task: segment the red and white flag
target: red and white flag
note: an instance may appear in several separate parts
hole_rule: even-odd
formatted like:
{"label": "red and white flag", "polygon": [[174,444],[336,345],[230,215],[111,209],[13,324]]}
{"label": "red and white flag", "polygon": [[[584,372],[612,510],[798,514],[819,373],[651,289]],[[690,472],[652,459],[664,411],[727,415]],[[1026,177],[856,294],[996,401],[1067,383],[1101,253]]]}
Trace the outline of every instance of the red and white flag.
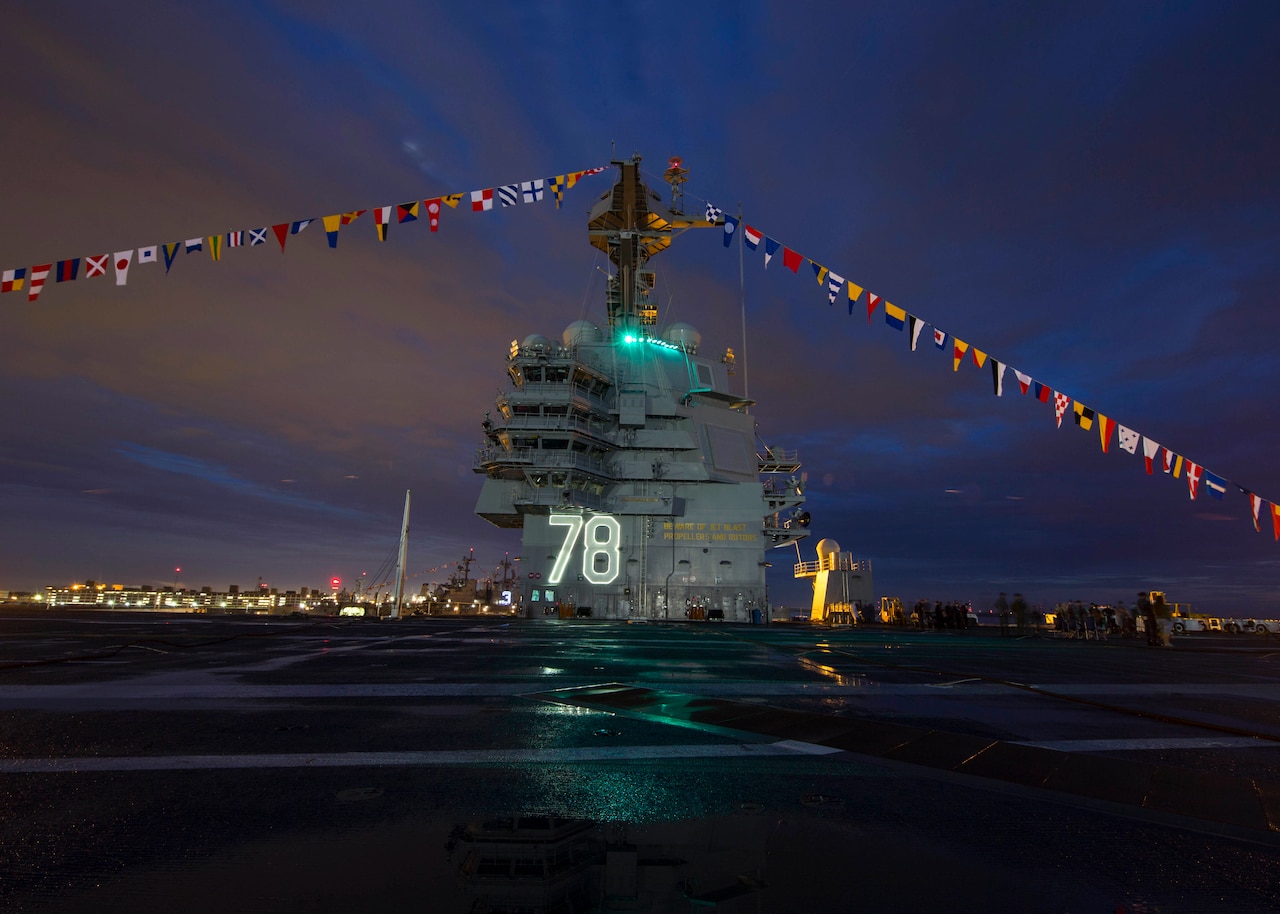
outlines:
{"label": "red and white flag", "polygon": [[47,277],[52,268],[51,262],[50,264],[31,266],[30,279],[28,289],[28,300],[32,302],[36,301],[41,291]]}
{"label": "red and white flag", "polygon": [[1260,525],[1260,515],[1263,499],[1254,493],[1248,492],[1248,494],[1255,531],[1261,532]]}
{"label": "red and white flag", "polygon": [[437,232],[439,227],[439,220],[441,209],[441,199],[438,198],[424,200],[425,207],[427,212],[431,232]]}
{"label": "red and white flag", "polygon": [[1148,475],[1153,474],[1154,466],[1154,461],[1161,447],[1158,443],[1149,438],[1144,437],[1142,442],[1146,471]]}
{"label": "red and white flag", "polygon": [[868,292],[867,295],[867,314],[868,324],[871,324],[873,315],[877,307],[882,300],[881,296]]}
{"label": "red and white flag", "polygon": [[387,231],[394,208],[393,204],[374,208],[377,234],[379,241],[385,242],[387,235]]}
{"label": "red and white flag", "polygon": [[1060,392],[1054,391],[1054,404],[1057,427],[1061,427],[1063,417],[1070,406],[1071,402],[1070,398],[1066,395]]}
{"label": "red and white flag", "polygon": [[473,212],[489,211],[493,209],[493,188],[472,191],[470,195],[472,208]]}
{"label": "red and white flag", "polygon": [[1195,500],[1198,493],[1198,487],[1203,469],[1204,468],[1189,459],[1185,461],[1187,477],[1187,481],[1190,499]]}
{"label": "red and white flag", "polygon": [[744,229],[743,236],[745,244],[753,251],[757,249],[759,244],[763,237],[762,233],[749,225],[744,225]]}
{"label": "red and white flag", "polygon": [[127,284],[127,275],[134,251],[131,249],[126,251],[118,252],[114,253],[114,262],[116,278],[116,285],[123,286]]}
{"label": "red and white flag", "polygon": [[1019,384],[1020,390],[1023,395],[1026,395],[1033,380],[1030,375],[1024,373],[1018,370],[1014,369],[1014,372]]}
{"label": "red and white flag", "polygon": [[101,255],[90,255],[85,257],[86,274],[86,278],[91,278],[97,276],[105,275],[110,261],[110,255],[105,254]]}

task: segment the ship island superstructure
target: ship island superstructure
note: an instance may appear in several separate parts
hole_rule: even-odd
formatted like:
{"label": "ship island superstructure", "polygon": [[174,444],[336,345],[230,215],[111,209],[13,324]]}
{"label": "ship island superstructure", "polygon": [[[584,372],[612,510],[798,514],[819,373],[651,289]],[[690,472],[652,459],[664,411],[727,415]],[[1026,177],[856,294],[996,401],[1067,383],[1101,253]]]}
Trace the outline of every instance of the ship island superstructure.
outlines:
{"label": "ship island superstructure", "polygon": [[718,619],[758,622],[768,617],[766,549],[793,544],[808,533],[798,455],[760,444],[747,397],[731,390],[732,351],[715,358],[701,354],[702,336],[687,322],[674,322],[659,328],[654,275],[647,261],[670,245],[674,232],[718,224],[684,216],[642,182],[638,156],[619,162],[617,183],[595,203],[589,218],[590,242],[607,254],[613,268],[607,284],[605,322],[573,321],[556,340],[536,333],[509,345],[506,385],[482,423],[485,439],[473,467],[485,477],[475,511],[498,527],[523,529],[520,570],[525,612],[532,617],[585,615],[616,619]]}

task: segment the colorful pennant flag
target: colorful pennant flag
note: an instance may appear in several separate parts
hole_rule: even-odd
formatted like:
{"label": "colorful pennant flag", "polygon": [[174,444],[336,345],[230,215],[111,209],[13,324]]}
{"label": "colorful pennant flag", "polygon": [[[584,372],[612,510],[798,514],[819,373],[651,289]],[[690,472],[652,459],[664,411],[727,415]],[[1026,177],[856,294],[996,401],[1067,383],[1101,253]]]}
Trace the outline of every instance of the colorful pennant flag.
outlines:
{"label": "colorful pennant flag", "polygon": [[338,235],[342,222],[342,218],[341,214],[333,214],[322,217],[322,223],[328,239],[328,244],[330,248],[336,248],[338,243]]}
{"label": "colorful pennant flag", "polygon": [[1122,425],[1117,425],[1119,446],[1130,454],[1135,454],[1141,436],[1139,433]]}
{"label": "colorful pennant flag", "polygon": [[547,179],[548,184],[552,192],[555,199],[556,209],[560,208],[562,202],[566,179],[566,175],[559,175]]}
{"label": "colorful pennant flag", "polygon": [[916,351],[918,340],[925,325],[924,321],[913,315],[909,315],[909,323],[910,347],[911,351]]}
{"label": "colorful pennant flag", "polygon": [[1241,487],[1241,491],[1248,497],[1254,527],[1256,532],[1261,532],[1260,523],[1260,517],[1261,507],[1264,501],[1260,496]]}
{"label": "colorful pennant flag", "polygon": [[991,363],[993,378],[994,392],[996,396],[1003,396],[1003,378],[1007,366],[998,360],[992,358]]}
{"label": "colorful pennant flag", "polygon": [[445,195],[440,198],[443,203],[451,208],[456,208],[463,199],[465,195],[461,193]]}
{"label": "colorful pennant flag", "polygon": [[189,254],[203,250],[203,238],[195,238],[185,240],[185,252]]}
{"label": "colorful pennant flag", "polygon": [[266,234],[268,230],[266,227],[249,230],[249,246],[256,246],[265,244],[267,239]]}
{"label": "colorful pennant flag", "polygon": [[1181,474],[1183,463],[1183,457],[1172,452],[1166,447],[1164,450],[1164,472],[1171,475],[1175,478],[1179,478]]}
{"label": "colorful pennant flag", "polygon": [[970,354],[976,367],[982,368],[987,358],[987,354],[979,349],[975,345],[972,349]]}
{"label": "colorful pennant flag", "polygon": [[960,364],[965,354],[969,347],[969,344],[953,337],[953,371],[957,372]]}
{"label": "colorful pennant flag", "polygon": [[1223,500],[1226,490],[1226,480],[1204,469],[1203,474],[1203,482],[1208,493],[1217,500]]}
{"label": "colorful pennant flag", "polygon": [[293,221],[290,228],[290,234],[295,235],[299,234],[315,221],[315,217],[301,220]]}
{"label": "colorful pennant flag", "polygon": [[1102,453],[1109,453],[1109,444],[1116,425],[1115,421],[1098,412],[1097,416]]}
{"label": "colorful pennant flag", "polygon": [[[720,224],[723,217],[723,211],[710,202],[707,202],[705,209],[705,221],[715,224]],[[572,183],[568,186],[572,187]]]}
{"label": "colorful pennant flag", "polygon": [[272,226],[272,230],[278,241],[280,247],[283,255],[285,251],[286,240],[289,233],[290,223],[281,223]]}
{"label": "colorful pennant flag", "polygon": [[866,307],[867,313],[867,322],[870,327],[874,313],[879,304],[883,300],[881,296],[868,292],[867,303]]}
{"label": "colorful pennant flag", "polygon": [[841,291],[845,283],[845,278],[833,272],[829,272],[827,285],[829,300],[829,305],[834,305],[834,302]]}
{"label": "colorful pennant flag", "polygon": [[242,246],[244,242],[244,235],[243,231],[232,231],[227,233],[227,246],[230,248]]}
{"label": "colorful pennant flag", "polygon": [[138,249],[138,257],[136,262],[140,264],[158,263],[158,249],[156,245],[148,245]]}
{"label": "colorful pennant flag", "polygon": [[1048,386],[1043,384],[1039,381],[1034,381],[1035,393],[1036,398],[1041,402],[1048,403],[1052,394],[1052,390]]}
{"label": "colorful pennant flag", "polygon": [[1280,505],[1273,502],[1270,507],[1273,523],[1273,528],[1275,540],[1280,541]]}
{"label": "colorful pennant flag", "polygon": [[32,302],[36,301],[53,266],[53,263],[39,265],[32,265],[31,271],[28,300]]}
{"label": "colorful pennant flag", "polygon": [[1016,369],[1014,371],[1019,384],[1020,390],[1023,395],[1026,395],[1031,385],[1033,379],[1028,375]]}
{"label": "colorful pennant flag", "polygon": [[530,181],[522,182],[520,186],[523,202],[527,204],[539,202],[544,198],[544,182],[541,178]]}
{"label": "colorful pennant flag", "polygon": [[771,238],[765,237],[765,251],[764,256],[765,268],[767,268],[771,260],[781,246],[779,242]]}
{"label": "colorful pennant flag", "polygon": [[397,220],[399,224],[418,220],[420,202],[416,200],[410,202],[397,205]]}
{"label": "colorful pennant flag", "polygon": [[377,235],[380,242],[385,242],[393,208],[392,204],[375,208],[375,218]]}
{"label": "colorful pennant flag", "polygon": [[886,301],[884,307],[886,324],[895,329],[900,331],[904,329],[906,322],[906,310]]}
{"label": "colorful pennant flag", "polygon": [[17,291],[21,291],[24,285],[27,273],[27,268],[16,268],[4,271],[0,280],[0,292],[5,293]]}
{"label": "colorful pennant flag", "polygon": [[85,257],[86,271],[86,278],[106,275],[107,268],[109,264],[110,255],[104,254],[102,255],[90,255]]}
{"label": "colorful pennant flag", "polygon": [[428,199],[423,201],[426,208],[431,233],[432,232],[438,232],[442,200],[439,198]]}
{"label": "colorful pennant flag", "polygon": [[802,255],[784,246],[783,249],[783,262],[785,267],[789,269],[796,274],[804,259]]}
{"label": "colorful pennant flag", "polygon": [[933,337],[935,346],[940,350],[945,351],[947,337],[946,333],[939,329],[935,328],[934,330]]}
{"label": "colorful pennant flag", "polygon": [[515,205],[520,202],[520,189],[519,184],[502,185],[497,188],[498,196],[503,208]]}
{"label": "colorful pennant flag", "polygon": [[744,224],[743,231],[744,242],[749,249],[753,251],[757,250],[759,244],[763,237],[761,233],[749,225]]}
{"label": "colorful pennant flag", "polygon": [[854,306],[862,294],[864,288],[852,282],[848,282],[847,287],[849,301],[848,306],[850,316],[853,314]]}
{"label": "colorful pennant flag", "polygon": [[163,244],[163,252],[166,274],[169,272],[171,267],[182,244],[181,242],[174,242]]}
{"label": "colorful pennant flag", "polygon": [[1198,493],[1198,487],[1201,480],[1202,467],[1190,460],[1186,460],[1186,465],[1187,481],[1189,496],[1192,501],[1196,500]]}
{"label": "colorful pennant flag", "polygon": [[222,252],[222,236],[220,235],[208,236],[207,240],[211,257],[215,262],[220,260]]}
{"label": "colorful pennant flag", "polygon": [[1149,438],[1144,437],[1142,442],[1145,464],[1146,473],[1149,475],[1153,474],[1154,465],[1154,461],[1161,447],[1158,443]]}
{"label": "colorful pennant flag", "polygon": [[1091,430],[1096,415],[1094,410],[1085,406],[1077,400],[1073,407],[1075,415],[1075,424],[1085,430]]}
{"label": "colorful pennant flag", "polygon": [[738,226],[739,220],[732,216],[724,215],[724,228],[723,243],[726,248],[731,245],[734,233]]}
{"label": "colorful pennant flag", "polygon": [[1071,402],[1068,396],[1060,392],[1053,392],[1055,415],[1058,429],[1061,427],[1063,417]]}
{"label": "colorful pennant flag", "polygon": [[821,286],[824,284],[828,272],[827,268],[823,266],[815,261],[810,260],[810,263],[815,275],[818,285]]}
{"label": "colorful pennant flag", "polygon": [[477,212],[489,211],[493,209],[493,188],[472,191],[470,195],[472,211]]}
{"label": "colorful pennant flag", "polygon": [[574,187],[578,180],[586,174],[584,171],[575,171],[577,172],[572,172],[567,175],[567,186],[570,190]]}
{"label": "colorful pennant flag", "polygon": [[341,223],[343,226],[351,224],[368,210],[363,209],[351,211],[342,214]]}
{"label": "colorful pennant flag", "polygon": [[76,281],[81,258],[74,258],[57,262],[55,277],[57,282]]}
{"label": "colorful pennant flag", "polygon": [[113,259],[115,269],[116,281],[116,286],[123,286],[127,284],[127,275],[134,251],[130,250],[115,253]]}

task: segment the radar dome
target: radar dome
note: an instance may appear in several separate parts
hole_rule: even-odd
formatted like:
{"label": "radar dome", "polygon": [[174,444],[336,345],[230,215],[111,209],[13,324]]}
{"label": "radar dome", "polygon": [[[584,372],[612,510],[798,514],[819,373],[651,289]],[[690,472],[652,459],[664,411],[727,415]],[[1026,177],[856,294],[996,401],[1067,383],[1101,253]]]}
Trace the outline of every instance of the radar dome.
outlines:
{"label": "radar dome", "polygon": [[551,349],[551,340],[540,334],[533,334],[525,338],[522,344],[522,348],[530,348]]}
{"label": "radar dome", "polygon": [[824,538],[817,543],[816,548],[817,554],[820,559],[836,554],[840,552],[840,545],[834,539]]}
{"label": "radar dome", "polygon": [[681,321],[673,323],[664,329],[662,333],[662,339],[668,342],[682,346],[687,351],[696,351],[702,340],[701,334],[690,324]]}
{"label": "radar dome", "polygon": [[601,329],[590,321],[584,320],[577,320],[567,326],[562,335],[563,344],[568,348],[579,344],[601,342],[603,338]]}

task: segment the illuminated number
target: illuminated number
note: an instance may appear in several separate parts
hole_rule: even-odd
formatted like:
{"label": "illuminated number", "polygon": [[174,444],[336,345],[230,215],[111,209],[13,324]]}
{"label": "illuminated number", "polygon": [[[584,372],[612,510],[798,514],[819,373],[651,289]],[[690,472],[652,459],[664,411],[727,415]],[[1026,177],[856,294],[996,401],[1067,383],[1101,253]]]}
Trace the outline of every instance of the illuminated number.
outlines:
{"label": "illuminated number", "polygon": [[549,583],[556,584],[560,583],[573,548],[583,524],[582,517],[574,515],[550,515],[548,519],[550,527],[562,526],[567,528],[565,537],[548,578]]}
{"label": "illuminated number", "polygon": [[583,573],[587,580],[595,584],[609,584],[617,577],[620,566],[620,552],[621,526],[616,519],[608,515],[599,515],[586,522],[583,532]]}

